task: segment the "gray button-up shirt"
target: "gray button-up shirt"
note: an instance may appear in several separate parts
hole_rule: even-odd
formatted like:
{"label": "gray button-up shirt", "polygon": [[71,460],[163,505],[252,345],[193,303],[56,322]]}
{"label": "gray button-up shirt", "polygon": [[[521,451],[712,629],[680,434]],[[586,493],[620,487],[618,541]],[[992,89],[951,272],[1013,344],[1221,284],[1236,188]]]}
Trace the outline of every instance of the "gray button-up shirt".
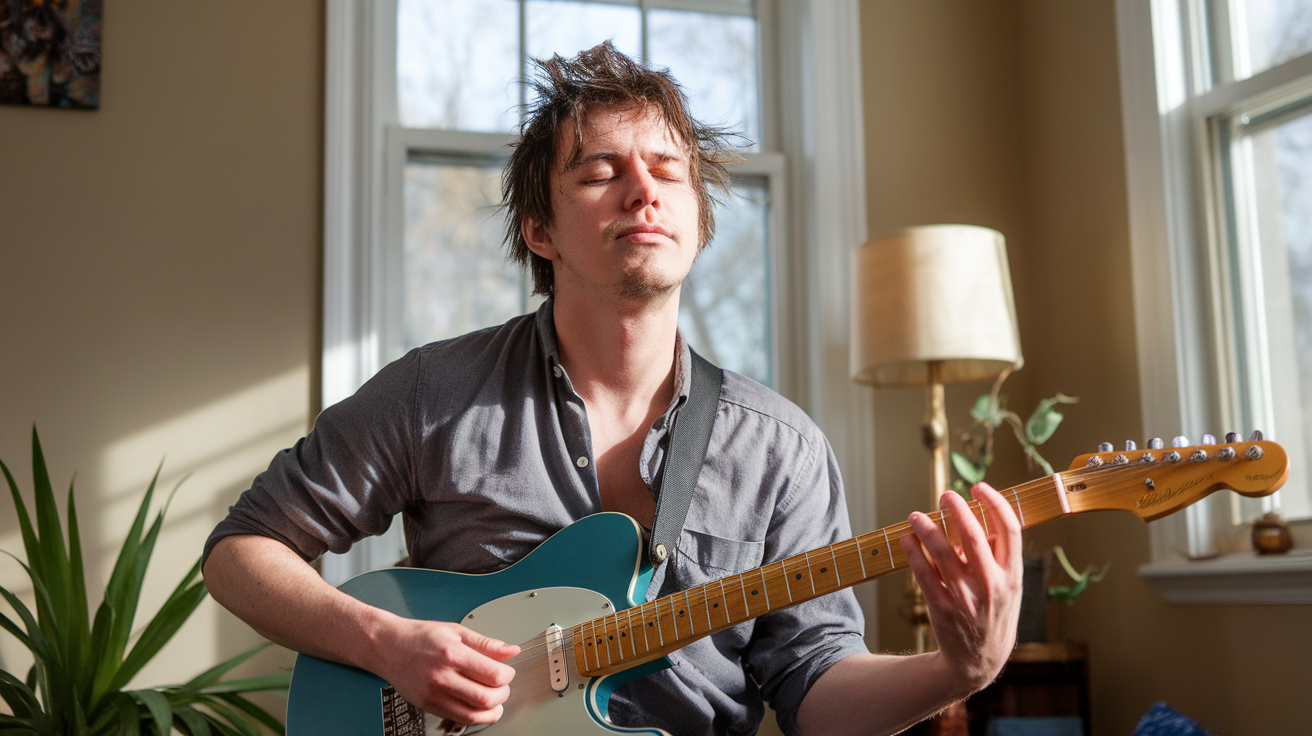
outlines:
{"label": "gray button-up shirt", "polygon": [[[342,553],[363,536],[381,534],[399,512],[413,565],[467,573],[488,573],[511,565],[565,525],[602,510],[585,406],[559,362],[550,299],[536,312],[495,327],[417,349],[382,370],[352,397],[323,411],[309,435],[274,459],[208,538],[205,554],[225,535],[257,534],[280,540],[309,560],[329,550]],[[655,573],[647,597],[654,599],[668,575],[681,590],[848,538],[850,532],[838,469],[830,446],[814,423],[795,405],[745,377],[726,370],[709,447],[677,550]],[[796,711],[813,682],[841,657],[866,650],[862,639],[863,617],[849,589],[766,615],[689,645],[672,655],[673,667],[621,686],[610,699],[610,718],[618,725],[662,727],[674,734],[755,734],[763,714],[762,697],[776,709],[783,731],[796,734]],[[650,429],[643,448],[640,472],[650,489],[658,476],[672,419],[689,395],[690,355],[680,339],[675,401]]]}

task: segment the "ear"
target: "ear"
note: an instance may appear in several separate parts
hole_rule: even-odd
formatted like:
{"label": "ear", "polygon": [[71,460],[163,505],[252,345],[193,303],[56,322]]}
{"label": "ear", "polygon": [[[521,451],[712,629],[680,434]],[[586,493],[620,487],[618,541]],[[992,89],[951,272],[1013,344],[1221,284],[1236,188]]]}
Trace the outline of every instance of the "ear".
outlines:
{"label": "ear", "polygon": [[559,252],[555,247],[549,229],[535,218],[530,216],[524,216],[521,226],[521,232],[529,249],[537,255],[552,261],[559,259]]}

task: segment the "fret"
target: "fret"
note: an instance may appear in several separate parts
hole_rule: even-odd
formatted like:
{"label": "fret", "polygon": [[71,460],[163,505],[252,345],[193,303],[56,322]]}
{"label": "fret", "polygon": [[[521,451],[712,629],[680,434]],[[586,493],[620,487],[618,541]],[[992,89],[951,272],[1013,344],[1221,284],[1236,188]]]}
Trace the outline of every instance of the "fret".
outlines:
{"label": "fret", "polygon": [[896,561],[893,555],[890,542],[888,536],[887,528],[885,528],[880,531],[882,531],[888,554],[888,558],[890,567],[890,570],[896,568]]}
{"label": "fret", "polygon": [[647,609],[647,604],[643,604],[638,607],[640,615],[644,641],[644,649],[649,652],[651,648],[648,636],[647,630],[649,626],[646,619]]}
{"label": "fret", "polygon": [[636,647],[636,638],[632,633],[632,620],[633,608],[625,610],[625,623],[626,629],[622,637],[628,639],[631,646],[632,655],[637,658],[638,654]]}
{"label": "fret", "polygon": [[[794,601],[791,591],[791,584],[789,580],[789,574],[787,568],[787,558],[779,563],[783,571],[783,577],[787,596],[790,603]],[[797,576],[800,581],[800,574]]]}
{"label": "fret", "polygon": [[[766,611],[771,610],[768,588],[766,582],[765,571],[764,566],[758,569],[761,579],[760,591],[764,594],[765,608]],[[753,595],[757,594],[755,588],[753,591]]]}
{"label": "fret", "polygon": [[811,597],[815,599],[816,593],[816,574],[811,567],[811,552],[803,552],[802,556],[803,562],[807,563],[807,580],[811,585]]}
{"label": "fret", "polygon": [[739,591],[742,597],[744,609],[742,619],[750,619],[752,615],[747,595],[747,585],[745,579],[744,574],[735,575],[735,581],[738,585]]}
{"label": "fret", "polygon": [[583,635],[583,626],[587,626],[590,632],[594,629],[594,622],[588,622],[585,624],[580,625],[578,636],[584,643],[583,650],[585,667],[589,667],[588,658],[588,651],[592,651],[593,655],[596,660],[595,665],[600,668],[600,661],[596,651],[595,642],[595,635]]}
{"label": "fret", "polygon": [[658,637],[660,645],[663,649],[665,645],[660,617],[660,598],[653,602],[655,610],[655,622],[654,620],[655,627],[658,633]]}
{"label": "fret", "polygon": [[709,599],[709,593],[706,587],[703,586],[699,588],[702,594],[702,599],[704,610],[706,614],[708,631],[713,630],[714,626],[711,619],[711,603]]}
{"label": "fret", "polygon": [[835,544],[828,547],[831,557],[831,561],[833,565],[834,569],[835,582],[837,587],[842,587],[841,575],[840,572],[835,549],[837,545]]}
{"label": "fret", "polygon": [[678,611],[678,618],[684,618],[684,611],[687,610],[687,635],[692,636],[697,636],[697,627],[693,626],[693,605],[687,596],[687,590],[684,590],[684,607]]}
{"label": "fret", "polygon": [[613,636],[607,631],[606,624],[606,616],[601,619],[602,625],[602,634],[601,645],[605,648],[606,652],[607,664],[609,665],[613,663],[610,647],[610,645],[613,641]]}
{"label": "fret", "polygon": [[864,560],[864,553],[861,547],[861,537],[859,536],[853,539],[856,545],[858,561],[860,561],[862,580],[864,580],[869,578]]}
{"label": "fret", "polygon": [[1020,503],[1018,489],[1012,488],[1013,501],[1014,501],[1022,528],[1025,527],[1024,515]]}
{"label": "fret", "polygon": [[724,588],[724,579],[719,579],[720,593],[720,602],[723,606],[726,626],[732,625],[732,621],[730,615],[728,603]]}
{"label": "fret", "polygon": [[[793,602],[792,596],[787,589],[787,573],[784,571],[782,561],[768,566],[772,568],[769,575],[765,575],[764,587],[766,588],[767,602],[770,606],[770,610],[787,607]],[[781,582],[785,583],[785,591],[778,590],[778,586]],[[775,591],[768,590],[772,580],[775,586]],[[786,597],[789,603],[783,602]]]}
{"label": "fret", "polygon": [[986,508],[980,503],[978,507],[979,514],[979,518],[982,524],[987,537],[991,534],[988,523]]}

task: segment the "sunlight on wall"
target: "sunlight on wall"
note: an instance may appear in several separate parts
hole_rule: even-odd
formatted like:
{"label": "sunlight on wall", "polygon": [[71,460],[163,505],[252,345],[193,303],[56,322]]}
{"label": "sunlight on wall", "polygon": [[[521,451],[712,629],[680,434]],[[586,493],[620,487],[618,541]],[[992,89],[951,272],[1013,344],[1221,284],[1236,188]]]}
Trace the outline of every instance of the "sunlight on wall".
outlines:
{"label": "sunlight on wall", "polygon": [[[205,539],[237,496],[280,450],[290,446],[308,429],[310,372],[308,366],[302,366],[122,438],[108,445],[102,455],[100,472],[102,500],[97,520],[100,533],[100,574],[107,580],[115,557],[151,477],[163,456],[156,508],[166,500],[168,492],[181,482],[169,510],[148,575],[136,626],[143,627],[201,553]],[[201,606],[175,638],[133,682],[145,686],[183,680],[201,671],[200,663],[217,661],[258,643],[258,637],[238,626],[236,634],[221,636],[222,619],[229,616],[209,600]]]}

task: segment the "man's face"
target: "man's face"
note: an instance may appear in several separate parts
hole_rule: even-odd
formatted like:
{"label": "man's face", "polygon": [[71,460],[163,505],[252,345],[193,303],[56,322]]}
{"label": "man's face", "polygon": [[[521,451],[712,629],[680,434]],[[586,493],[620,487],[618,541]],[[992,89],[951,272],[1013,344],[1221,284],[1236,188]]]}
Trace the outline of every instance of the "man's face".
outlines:
{"label": "man's face", "polygon": [[606,294],[630,300],[648,301],[673,294],[687,274],[698,252],[699,220],[697,200],[690,178],[690,163],[687,148],[674,138],[658,111],[652,108],[593,109],[584,119],[581,149],[573,160],[574,123],[562,126],[551,182],[552,224],[546,228],[535,222],[526,222],[523,232],[531,250],[553,262],[555,292],[558,297],[573,293],[584,295]]}

